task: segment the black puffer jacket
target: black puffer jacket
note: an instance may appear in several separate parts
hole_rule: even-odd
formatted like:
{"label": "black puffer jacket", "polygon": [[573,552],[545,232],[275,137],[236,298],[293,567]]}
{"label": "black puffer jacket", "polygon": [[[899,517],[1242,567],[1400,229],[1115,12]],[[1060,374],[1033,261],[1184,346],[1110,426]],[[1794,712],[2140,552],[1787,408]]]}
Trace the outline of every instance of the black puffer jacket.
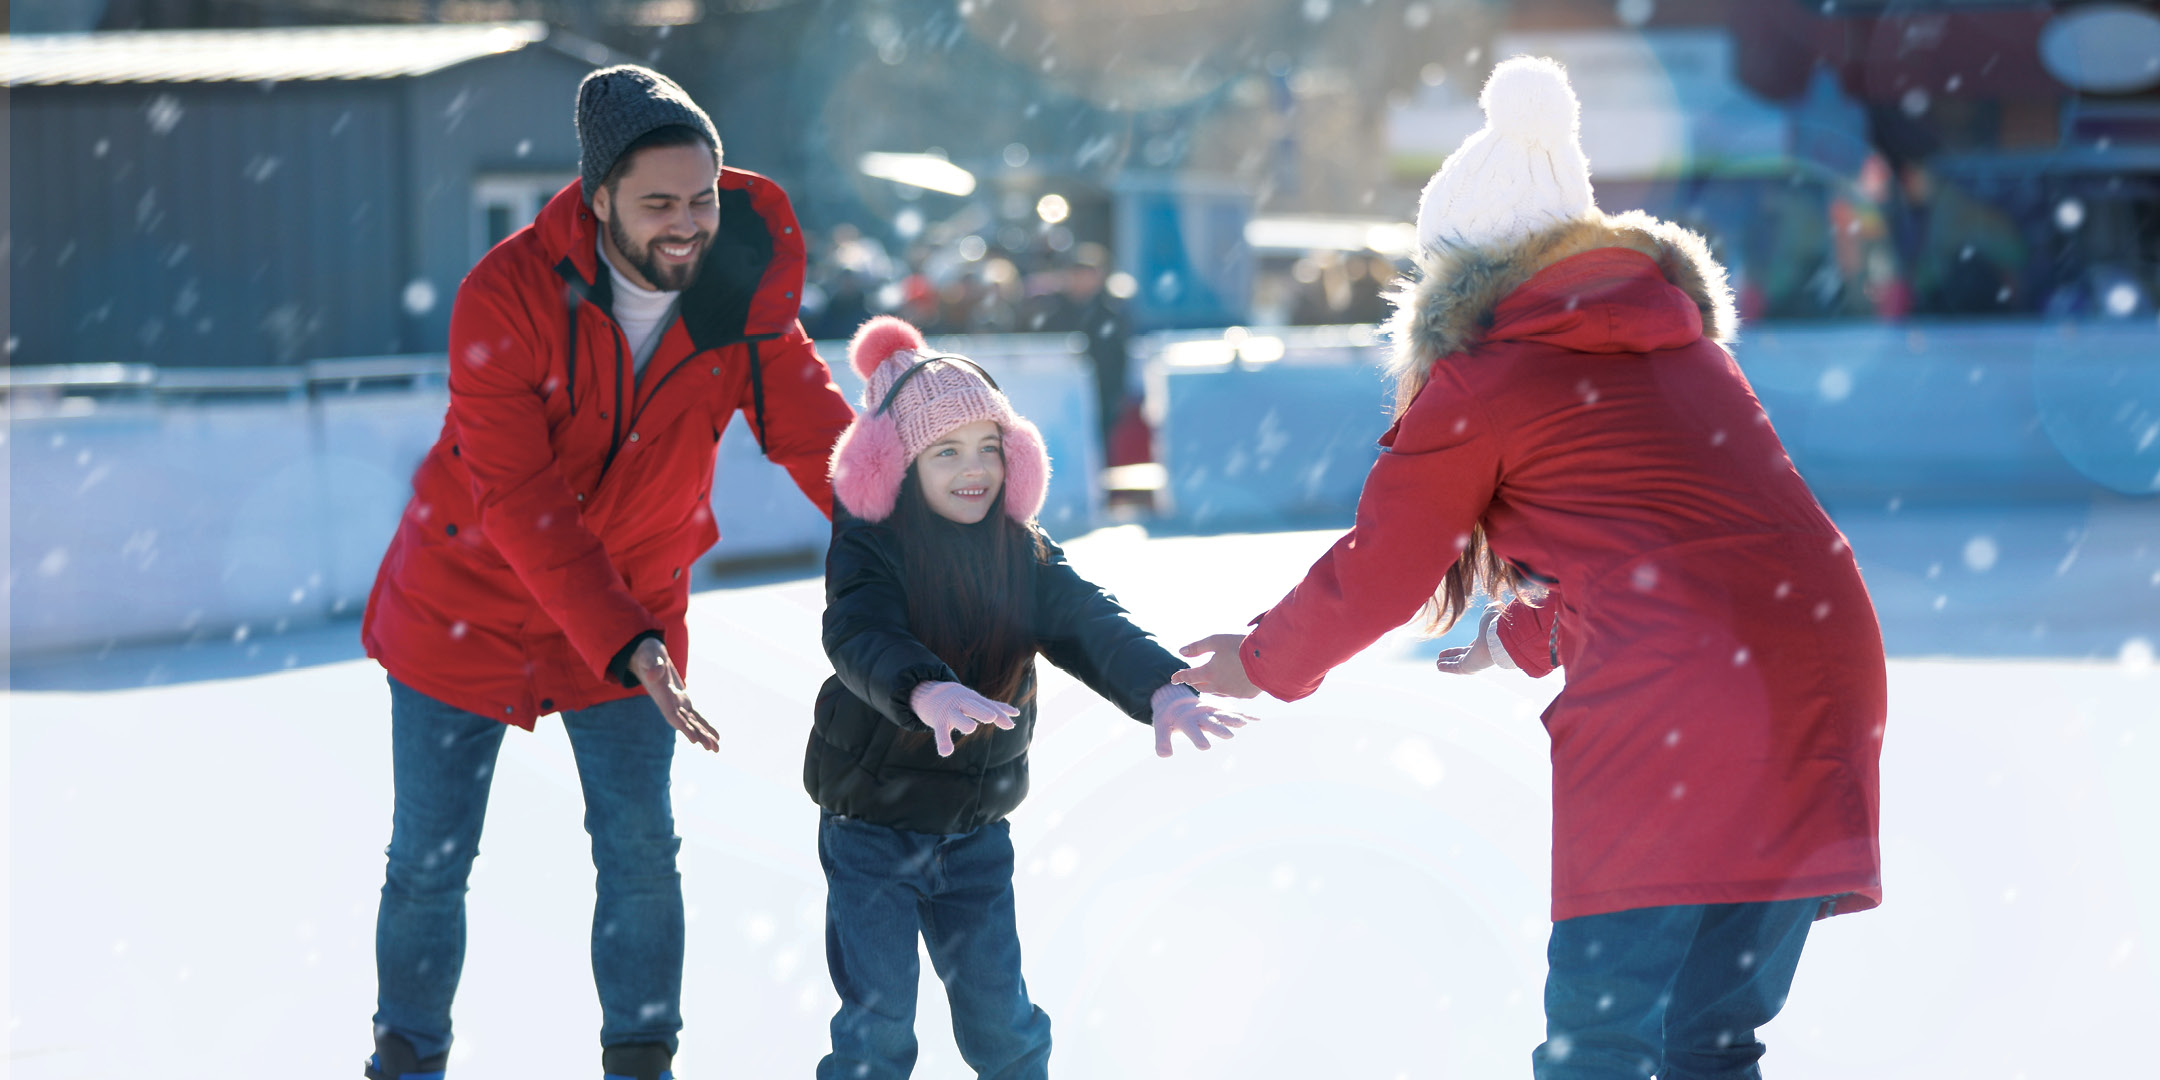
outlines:
{"label": "black puffer jacket", "polygon": [[[1018,806],[1028,791],[1027,753],[1036,716],[1032,663],[1022,684],[1020,714],[1010,731],[985,726],[958,740],[952,757],[938,757],[931,732],[910,709],[911,692],[925,681],[958,681],[955,672],[908,631],[901,551],[891,529],[850,517],[836,511],[834,538],[827,559],[823,644],[837,674],[819,691],[804,767],[804,786],[821,806],[833,812],[908,831],[943,834],[966,832],[1001,819]],[[1185,665],[1135,625],[1114,598],[1076,574],[1057,545],[1047,544],[1047,558],[1033,569],[1037,651],[1142,723],[1151,723],[1150,697]]]}

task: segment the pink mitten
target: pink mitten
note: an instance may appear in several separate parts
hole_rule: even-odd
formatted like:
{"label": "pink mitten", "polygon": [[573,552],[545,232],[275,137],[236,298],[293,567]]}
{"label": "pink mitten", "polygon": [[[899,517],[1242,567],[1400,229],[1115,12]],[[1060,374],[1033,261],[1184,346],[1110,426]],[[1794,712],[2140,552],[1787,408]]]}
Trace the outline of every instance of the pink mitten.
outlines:
{"label": "pink mitten", "polygon": [[989,699],[959,682],[939,681],[920,683],[910,694],[910,706],[915,713],[933,732],[939,757],[949,757],[953,752],[955,735],[966,736],[982,724],[991,724],[1006,730],[1012,729],[1020,710],[1010,705]]}
{"label": "pink mitten", "polygon": [[1206,750],[1210,745],[1206,735],[1212,734],[1223,739],[1235,737],[1230,729],[1244,726],[1255,718],[1204,704],[1192,687],[1172,681],[1158,690],[1150,697],[1157,756],[1168,757],[1172,754],[1171,733],[1181,731],[1197,749]]}

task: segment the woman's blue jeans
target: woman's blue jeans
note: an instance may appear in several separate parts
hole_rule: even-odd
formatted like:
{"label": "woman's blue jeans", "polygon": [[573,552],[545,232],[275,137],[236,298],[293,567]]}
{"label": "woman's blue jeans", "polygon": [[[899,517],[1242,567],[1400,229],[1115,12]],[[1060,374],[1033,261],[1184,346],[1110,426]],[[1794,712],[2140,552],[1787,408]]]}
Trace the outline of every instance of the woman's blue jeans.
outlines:
{"label": "woman's blue jeans", "polygon": [[[494,767],[507,726],[492,718],[456,709],[391,679],[395,798],[392,835],[377,924],[378,1007],[375,1030],[402,1036],[422,1059],[447,1051],[451,1041],[451,1007],[466,950],[465,891],[481,834]],[[681,1026],[679,1007],[684,950],[684,915],[669,788],[675,733],[649,698],[642,695],[562,714],[581,780],[598,884],[590,952],[603,1015],[602,1046],[658,1042],[674,1051]]]}
{"label": "woman's blue jeans", "polygon": [[964,1060],[985,1080],[1042,1080],[1051,1048],[1050,1018],[1030,1001],[1021,974],[1012,880],[1013,858],[1008,823],[1000,821],[963,834],[941,835],[907,832],[825,812],[820,819],[819,851],[828,884],[826,934],[828,967],[842,1004],[831,1022],[832,1052],[818,1064],[818,1080],[900,1080],[911,1073],[917,1054],[914,1021],[920,972],[916,940],[919,932],[948,995],[956,1043]]}
{"label": "woman's blue jeans", "polygon": [[1556,922],[1548,948],[1549,970],[1546,988],[1547,1040],[1532,1053],[1536,1080],[1637,1080],[1654,1075],[1663,1080],[1758,1080],[1765,1047],[1755,1033],[1783,1008],[1809,928],[1824,901],[1816,898],[1775,902],[1649,907]]}

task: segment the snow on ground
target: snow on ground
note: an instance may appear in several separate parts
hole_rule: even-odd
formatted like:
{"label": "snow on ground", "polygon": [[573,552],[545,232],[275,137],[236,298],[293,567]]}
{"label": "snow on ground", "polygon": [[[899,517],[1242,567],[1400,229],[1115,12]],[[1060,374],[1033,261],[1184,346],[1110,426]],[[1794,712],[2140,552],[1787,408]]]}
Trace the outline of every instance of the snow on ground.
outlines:
{"label": "snow on ground", "polygon": [[[1032,796],[1013,818],[1029,987],[1055,1023],[1057,1074],[1067,1077],[1521,1077],[1540,1034],[1550,795],[1539,712],[1560,684],[1504,673],[1448,679],[1428,666],[1435,646],[1399,634],[1340,670],[1307,702],[1252,704],[1264,721],[1224,747],[1157,760],[1149,733],[1046,665]],[[249,668],[231,648],[133,650],[15,670],[10,714],[8,1063],[17,1080],[357,1076],[373,1002],[372,929],[390,806],[386,686],[345,625],[290,636]],[[2046,630],[1954,659],[1894,659],[1883,781],[1887,906],[1816,925],[1790,1006],[1765,1035],[1775,1076],[2041,1078],[2120,1075],[2160,1003],[2160,683],[2147,650],[2117,649],[2123,620],[2151,622],[2160,591],[2110,586],[2073,603],[2112,616],[2054,624],[2092,638],[2045,657]],[[798,781],[811,697],[828,669],[816,647],[821,584],[810,578],[708,590],[692,600],[692,691],[724,733],[722,754],[678,753],[675,782],[690,927],[681,1076],[807,1077],[821,1053],[834,1000],[824,971],[815,810]],[[596,1076],[597,1011],[587,962],[592,880],[573,765],[559,724],[506,740],[473,889],[453,1077]],[[1069,545],[1073,560],[1171,645],[1240,625],[1279,596],[1333,534],[1158,538],[1110,529]],[[1981,523],[1960,532],[1937,574],[1919,547],[1884,560],[1877,589],[1896,653],[1901,634],[1934,614],[2010,641],[2002,602],[1980,615],[1936,609],[1927,593],[2014,569],[2025,533]],[[925,965],[919,1077],[964,1076],[937,986]],[[2147,549],[2088,528],[2086,568],[2108,556],[2142,588]],[[1958,562],[1982,533],[1998,551]]]}

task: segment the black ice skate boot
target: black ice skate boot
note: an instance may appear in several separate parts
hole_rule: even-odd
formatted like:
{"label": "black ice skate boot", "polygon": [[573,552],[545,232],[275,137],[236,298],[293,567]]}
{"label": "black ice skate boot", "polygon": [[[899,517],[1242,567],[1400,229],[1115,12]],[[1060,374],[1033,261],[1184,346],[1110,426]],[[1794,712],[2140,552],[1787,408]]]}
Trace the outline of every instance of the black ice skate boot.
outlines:
{"label": "black ice skate boot", "polygon": [[670,1051],[663,1044],[630,1044],[605,1047],[603,1055],[603,1080],[673,1080]]}
{"label": "black ice skate boot", "polygon": [[376,1051],[366,1063],[364,1075],[369,1080],[444,1080],[447,1054],[436,1055],[423,1060],[418,1058],[410,1044],[400,1036],[385,1033],[376,1036]]}

